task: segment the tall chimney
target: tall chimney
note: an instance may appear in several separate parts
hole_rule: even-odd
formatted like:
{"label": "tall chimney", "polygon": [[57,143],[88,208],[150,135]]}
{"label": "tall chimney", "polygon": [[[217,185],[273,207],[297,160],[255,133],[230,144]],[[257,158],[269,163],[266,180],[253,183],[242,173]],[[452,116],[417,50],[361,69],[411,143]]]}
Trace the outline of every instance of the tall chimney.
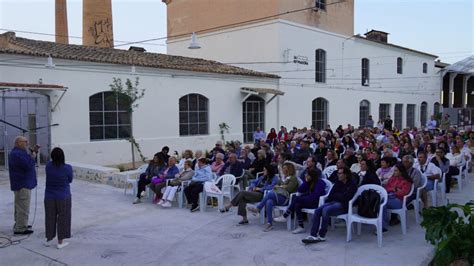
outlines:
{"label": "tall chimney", "polygon": [[67,9],[67,0],[55,0],[55,39],[56,43],[69,44],[68,39],[68,30]]}
{"label": "tall chimney", "polygon": [[83,0],[83,45],[89,46],[106,47],[111,48],[114,46],[113,35],[112,7],[111,0]]}

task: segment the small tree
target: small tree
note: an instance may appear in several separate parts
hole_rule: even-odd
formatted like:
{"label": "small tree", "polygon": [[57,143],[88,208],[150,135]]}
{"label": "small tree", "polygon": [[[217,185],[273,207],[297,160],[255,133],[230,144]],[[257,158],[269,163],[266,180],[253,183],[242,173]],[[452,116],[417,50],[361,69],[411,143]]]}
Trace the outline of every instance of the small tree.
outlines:
{"label": "small tree", "polygon": [[219,127],[222,141],[226,140],[224,138],[224,134],[225,132],[229,133],[229,130],[230,126],[224,122],[223,122],[219,124]]}
{"label": "small tree", "polygon": [[[109,85],[111,90],[120,102],[121,101],[126,102],[129,109],[130,115],[140,105],[136,102],[145,96],[145,89],[139,89],[139,79],[137,76],[134,82],[127,78],[125,82],[125,87],[120,78],[115,78],[114,76],[112,84]],[[127,140],[131,143],[132,149],[132,158],[133,168],[135,168],[135,157],[134,150],[135,147],[144,163],[146,159],[141,150],[139,145],[133,136],[133,131],[131,131],[130,136]]]}

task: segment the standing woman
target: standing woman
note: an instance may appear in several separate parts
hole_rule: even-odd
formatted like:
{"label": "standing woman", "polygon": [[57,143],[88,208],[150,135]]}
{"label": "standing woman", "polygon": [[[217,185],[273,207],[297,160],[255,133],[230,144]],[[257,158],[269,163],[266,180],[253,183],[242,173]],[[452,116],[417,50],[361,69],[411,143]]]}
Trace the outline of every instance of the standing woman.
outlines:
{"label": "standing woman", "polygon": [[45,246],[50,246],[51,241],[55,238],[57,230],[58,238],[57,248],[61,249],[67,246],[69,243],[63,240],[71,237],[71,199],[70,184],[73,178],[73,174],[72,167],[68,164],[65,163],[65,158],[63,150],[57,147],[51,151],[51,160],[46,166],[46,183],[44,204],[45,206],[45,219],[46,239]]}

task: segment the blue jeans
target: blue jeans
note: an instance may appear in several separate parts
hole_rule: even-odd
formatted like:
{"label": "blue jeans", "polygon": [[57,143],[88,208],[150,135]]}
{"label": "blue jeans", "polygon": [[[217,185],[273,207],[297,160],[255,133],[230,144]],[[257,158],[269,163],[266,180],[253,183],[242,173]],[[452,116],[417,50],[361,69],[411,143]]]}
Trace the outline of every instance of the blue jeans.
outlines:
{"label": "blue jeans", "polygon": [[383,220],[382,227],[386,229],[388,224],[390,220],[390,216],[388,210],[389,209],[398,209],[402,208],[403,202],[394,195],[395,194],[389,193],[388,196],[387,204],[384,206],[383,211]]}
{"label": "blue jeans", "polygon": [[258,210],[262,210],[264,206],[266,209],[267,223],[272,224],[273,222],[272,218],[273,210],[273,206],[283,206],[286,200],[286,197],[280,194],[278,194],[272,191],[268,191],[262,200],[257,206]]}
{"label": "blue jeans", "polygon": [[317,238],[319,230],[319,237],[325,237],[330,217],[346,213],[345,212],[342,205],[340,202],[331,201],[333,202],[328,202],[323,205],[315,210],[312,220],[313,224],[312,223],[311,235]]}

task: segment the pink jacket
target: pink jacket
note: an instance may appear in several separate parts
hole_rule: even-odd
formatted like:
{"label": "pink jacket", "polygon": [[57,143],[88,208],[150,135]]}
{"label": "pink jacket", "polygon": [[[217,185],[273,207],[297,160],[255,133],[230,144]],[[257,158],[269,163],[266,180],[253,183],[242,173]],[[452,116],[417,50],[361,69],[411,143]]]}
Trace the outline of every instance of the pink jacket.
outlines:
{"label": "pink jacket", "polygon": [[394,193],[396,197],[400,199],[401,200],[403,200],[403,197],[409,193],[412,185],[412,182],[406,181],[403,177],[399,176],[392,176],[388,181],[386,185],[385,186],[386,191],[389,193]]}

